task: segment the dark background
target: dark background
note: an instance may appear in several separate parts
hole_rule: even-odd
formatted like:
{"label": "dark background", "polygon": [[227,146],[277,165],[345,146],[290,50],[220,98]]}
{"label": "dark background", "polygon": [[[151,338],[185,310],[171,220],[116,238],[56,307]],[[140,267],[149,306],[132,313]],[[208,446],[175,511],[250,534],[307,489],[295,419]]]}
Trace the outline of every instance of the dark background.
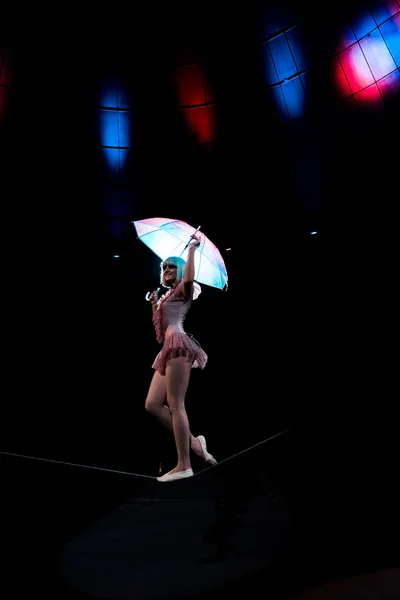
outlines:
{"label": "dark background", "polygon": [[[14,11],[2,19],[0,34],[13,66],[9,105],[1,126],[1,179],[3,251],[4,350],[3,451],[138,473],[156,474],[160,461],[174,460],[171,436],[144,411],[144,401],[152,373],[151,365],[158,350],[145,293],[157,285],[159,261],[136,237],[130,221],[153,216],[174,216],[201,228],[223,252],[229,276],[228,292],[205,287],[186,324],[210,356],[206,371],[193,373],[187,401],[193,432],[206,434],[210,449],[220,460],[290,426],[299,432],[296,460],[318,459],[327,480],[332,466],[340,472],[344,487],[370,481],[375,457],[379,456],[379,474],[390,471],[395,439],[388,433],[397,404],[394,349],[397,341],[397,208],[399,197],[399,94],[380,110],[351,108],[334,94],[328,68],[338,30],[366,9],[365,3],[349,2],[317,6],[313,3],[259,3],[168,3],[161,6],[125,4],[85,12],[81,7],[60,7],[51,12],[28,8],[23,18]],[[301,29],[311,66],[310,106],[306,116],[292,123],[282,122],[261,74],[259,47],[272,14],[275,22],[292,20]],[[116,183],[102,163],[98,131],[99,85],[118,75],[132,99],[132,149],[124,176]],[[191,137],[178,111],[173,80],[175,67],[189,56],[203,61],[216,97],[218,130],[212,147],[202,147]],[[103,201],[108,189],[125,189],[130,204],[115,236]],[[310,176],[299,180],[298,173],[311,141],[313,146]],[[310,470],[308,483],[318,484]]]}

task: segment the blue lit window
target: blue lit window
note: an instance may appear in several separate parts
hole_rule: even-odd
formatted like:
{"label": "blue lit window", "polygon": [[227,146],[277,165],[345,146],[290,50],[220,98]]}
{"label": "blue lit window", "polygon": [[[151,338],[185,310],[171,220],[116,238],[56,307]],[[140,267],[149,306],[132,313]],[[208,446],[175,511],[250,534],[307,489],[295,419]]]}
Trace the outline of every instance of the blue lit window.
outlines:
{"label": "blue lit window", "polygon": [[299,37],[298,29],[294,25],[262,42],[261,48],[264,65],[265,78],[280,113],[285,120],[294,120],[304,115],[306,111],[306,87],[307,81],[305,77],[306,61],[302,49],[302,43]]}
{"label": "blue lit window", "polygon": [[131,145],[131,113],[129,99],[122,89],[118,86],[114,85],[109,85],[104,87],[101,94],[101,103],[99,116],[100,124],[100,144],[103,156],[107,165],[112,172],[117,173],[121,173],[125,168]]}

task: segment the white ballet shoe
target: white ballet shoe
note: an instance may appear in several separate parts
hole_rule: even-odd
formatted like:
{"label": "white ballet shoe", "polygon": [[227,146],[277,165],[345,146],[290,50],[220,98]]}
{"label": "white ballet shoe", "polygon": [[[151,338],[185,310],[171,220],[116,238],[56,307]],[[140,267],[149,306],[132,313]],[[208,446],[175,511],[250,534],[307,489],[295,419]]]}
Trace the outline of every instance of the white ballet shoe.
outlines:
{"label": "white ballet shoe", "polygon": [[187,478],[193,476],[194,474],[192,469],[186,469],[188,470],[173,472],[175,473],[168,473],[160,477],[157,477],[157,481],[162,482],[170,482],[181,479]]}
{"label": "white ballet shoe", "polygon": [[203,456],[205,461],[213,466],[217,465],[217,460],[207,451],[207,447],[205,437],[201,435],[197,437],[201,445]]}

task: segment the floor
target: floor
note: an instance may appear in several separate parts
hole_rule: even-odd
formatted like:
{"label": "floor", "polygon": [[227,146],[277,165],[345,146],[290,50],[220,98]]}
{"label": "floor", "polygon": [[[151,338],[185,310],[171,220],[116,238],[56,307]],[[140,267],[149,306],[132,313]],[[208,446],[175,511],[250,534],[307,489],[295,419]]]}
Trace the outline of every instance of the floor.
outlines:
{"label": "floor", "polygon": [[[0,453],[3,477],[2,531],[5,550],[3,593],[5,599],[29,595],[60,600],[99,598],[106,600],[188,599],[209,600],[236,595],[257,598],[300,600],[351,600],[361,598],[398,600],[400,596],[400,565],[396,544],[398,529],[397,512],[386,502],[366,502],[361,508],[356,497],[337,492],[329,504],[317,486],[310,488],[311,474],[300,494],[292,491],[299,488],[299,478],[286,487],[282,459],[283,435],[279,445],[270,439],[212,467],[196,471],[194,477],[171,484],[160,484],[154,476],[103,471]],[[280,467],[274,469],[272,455],[281,457]]]}

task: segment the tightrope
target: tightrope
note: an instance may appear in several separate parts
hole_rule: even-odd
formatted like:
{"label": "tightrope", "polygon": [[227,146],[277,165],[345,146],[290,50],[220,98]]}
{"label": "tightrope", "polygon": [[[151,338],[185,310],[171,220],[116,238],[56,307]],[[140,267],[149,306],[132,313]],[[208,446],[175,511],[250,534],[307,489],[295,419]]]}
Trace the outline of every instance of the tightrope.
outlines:
{"label": "tightrope", "polygon": [[[100,471],[115,474],[152,479],[155,480],[157,477],[148,475],[129,472],[118,470],[75,463],[40,457],[26,455],[15,453],[0,451],[1,455],[45,462],[61,465]],[[241,455],[286,433],[292,430],[288,428],[239,452],[224,459],[218,462],[217,465],[211,466],[196,473],[195,476],[216,467]]]}

